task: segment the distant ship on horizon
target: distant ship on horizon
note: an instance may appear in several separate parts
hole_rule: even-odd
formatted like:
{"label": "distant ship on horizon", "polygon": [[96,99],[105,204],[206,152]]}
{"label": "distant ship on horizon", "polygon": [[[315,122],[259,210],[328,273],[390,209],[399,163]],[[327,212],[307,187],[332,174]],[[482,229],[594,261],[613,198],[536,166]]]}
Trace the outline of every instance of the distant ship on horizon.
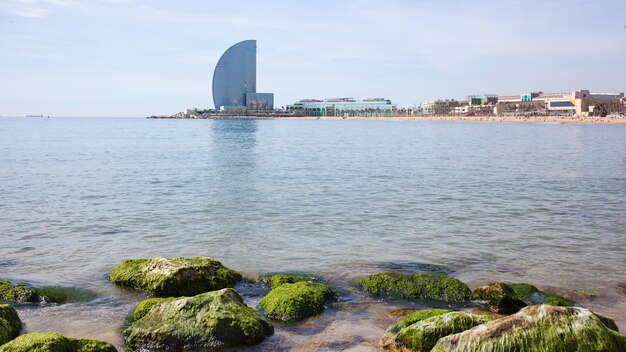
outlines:
{"label": "distant ship on horizon", "polygon": [[43,114],[39,114],[37,115],[26,115],[26,117],[43,117]]}

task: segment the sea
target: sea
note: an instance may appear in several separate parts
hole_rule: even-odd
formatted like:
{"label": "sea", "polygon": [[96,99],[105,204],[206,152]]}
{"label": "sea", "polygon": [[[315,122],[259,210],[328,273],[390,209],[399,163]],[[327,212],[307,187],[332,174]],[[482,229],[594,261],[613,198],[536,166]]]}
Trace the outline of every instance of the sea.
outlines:
{"label": "sea", "polygon": [[[275,335],[248,351],[298,350],[343,351],[377,350],[380,337],[396,319],[394,309],[423,309],[423,303],[383,299],[369,296],[355,288],[354,279],[382,271],[418,272],[444,271],[475,287],[495,281],[530,283],[546,291],[561,294],[586,307],[615,319],[623,332],[626,328],[626,125],[434,122],[419,121],[167,120],[137,118],[4,118],[0,119],[0,278],[31,284],[75,287],[95,292],[98,297],[90,301],[60,305],[17,307],[27,332],[57,331],[72,337],[104,339],[123,349],[122,329],[128,325],[126,318],[145,295],[116,287],[107,280],[111,269],[126,259],[207,255],[251,278],[271,272],[298,272],[321,276],[342,294],[323,314],[297,324],[275,324]],[[255,307],[264,291],[246,283],[238,288],[250,306]]]}

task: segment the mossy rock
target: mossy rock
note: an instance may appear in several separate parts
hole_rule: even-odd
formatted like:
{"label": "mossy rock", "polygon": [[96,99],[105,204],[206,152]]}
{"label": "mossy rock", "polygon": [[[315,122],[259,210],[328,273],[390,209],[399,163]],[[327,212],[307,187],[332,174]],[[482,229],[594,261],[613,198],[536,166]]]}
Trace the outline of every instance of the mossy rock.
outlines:
{"label": "mossy rock", "polygon": [[58,304],[80,302],[86,302],[94,299],[98,296],[90,291],[73,287],[51,286],[36,288],[20,284],[14,285],[8,281],[0,279],[0,301],[15,303],[41,303],[39,304],[53,303]]}
{"label": "mossy rock", "polygon": [[133,315],[135,319],[130,327],[123,332],[126,344],[133,349],[150,350],[195,350],[250,345],[263,341],[265,337],[273,334],[273,327],[265,321],[261,317],[255,310],[246,306],[237,292],[231,288],[227,288],[218,291],[208,292],[191,297],[150,299],[139,304]]}
{"label": "mossy rock", "polygon": [[492,311],[501,314],[512,314],[518,311],[522,308],[526,306],[526,303],[519,299],[517,297],[513,289],[504,283],[496,282],[476,288],[472,294],[472,300],[476,301],[480,304],[487,306]]}
{"label": "mossy rock", "polygon": [[280,285],[272,290],[259,302],[259,306],[266,314],[269,318],[282,321],[297,321],[323,312],[325,302],[335,299],[335,295],[331,288],[327,285],[302,281],[294,283],[287,283]]}
{"label": "mossy rock", "polygon": [[396,296],[407,299],[430,300],[452,303],[462,303],[470,300],[471,295],[471,291],[468,286],[459,280],[447,274],[435,273],[404,274],[392,272],[386,272],[373,275],[357,280],[357,285],[366,291],[378,295],[385,295]]}
{"label": "mossy rock", "polygon": [[110,280],[114,283],[129,288],[148,291],[162,297],[191,296],[232,286],[243,279],[241,274],[222,265],[219,261],[206,257],[199,257],[187,258],[179,257],[175,258],[133,259],[125,261],[111,271]]}
{"label": "mossy rock", "polygon": [[543,304],[557,306],[573,306],[575,303],[568,299],[561,296],[551,294],[541,291],[534,286],[529,284],[509,284],[509,287],[511,287],[515,293],[516,296],[523,301],[528,305],[532,305]]}
{"label": "mossy rock", "polygon": [[22,285],[14,285],[10,282],[6,280],[0,279],[0,301],[15,303],[19,303],[38,302],[39,298],[37,292],[32,288]]}
{"label": "mossy rock", "polygon": [[22,323],[19,317],[15,308],[7,304],[0,304],[0,345],[8,342],[18,336],[21,330]]}
{"label": "mossy rock", "polygon": [[0,352],[116,352],[115,347],[110,343],[98,340],[82,339],[75,339],[69,338],[57,333],[29,333],[18,337],[10,342],[0,346]]}
{"label": "mossy rock", "polygon": [[394,325],[389,329],[390,332],[396,334],[402,329],[407,327],[417,322],[430,318],[434,316],[450,313],[452,311],[445,309],[426,309],[417,311],[416,311],[400,320]]}
{"label": "mossy rock", "polygon": [[269,275],[263,275],[259,278],[259,282],[273,289],[281,285],[286,283],[307,282],[314,282],[320,280],[316,277],[312,276],[303,274],[271,274]]}
{"label": "mossy rock", "polygon": [[560,352],[575,351],[598,352],[621,352],[626,351],[626,336],[608,327],[604,322],[609,319],[584,308],[543,305],[536,305],[521,309],[518,313],[492,321],[480,327],[442,338],[432,350],[438,352],[466,351],[483,352],[502,352],[509,351],[542,352],[547,351]]}
{"label": "mossy rock", "polygon": [[382,338],[381,343],[385,350],[425,352],[430,351],[440,338],[467,330],[492,320],[493,318],[486,316],[472,314],[464,312],[445,312],[445,310],[426,310],[416,312],[414,317],[410,319],[405,318],[391,328]]}

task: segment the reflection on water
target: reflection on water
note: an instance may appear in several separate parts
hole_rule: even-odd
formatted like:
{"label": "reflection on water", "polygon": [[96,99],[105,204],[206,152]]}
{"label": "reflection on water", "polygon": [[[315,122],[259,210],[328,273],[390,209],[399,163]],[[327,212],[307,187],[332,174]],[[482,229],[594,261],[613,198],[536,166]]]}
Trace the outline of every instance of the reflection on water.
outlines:
{"label": "reflection on water", "polygon": [[[346,121],[158,120],[132,119],[0,119],[0,277],[44,285],[76,286],[97,292],[103,301],[88,307],[82,304],[23,311],[29,330],[56,329],[85,336],[74,322],[84,321],[93,337],[118,336],[125,316],[141,297],[118,290],[106,281],[111,268],[124,259],[138,257],[209,255],[248,275],[291,270],[319,274],[348,293],[350,306],[338,305],[334,322],[324,325],[325,318],[310,321],[312,338],[295,327],[279,331],[269,346],[312,346],[332,337],[341,345],[340,329],[357,341],[375,343],[385,326],[383,309],[354,290],[351,282],[361,275],[390,270],[409,272],[426,270],[450,272],[473,286],[496,280],[526,282],[564,292],[588,306],[616,319],[621,328],[626,329],[626,305],[620,284],[626,282],[622,268],[626,262],[626,147],[626,126],[609,126]],[[350,334],[350,325],[365,327],[363,334]],[[254,304],[256,295],[245,298]]]}

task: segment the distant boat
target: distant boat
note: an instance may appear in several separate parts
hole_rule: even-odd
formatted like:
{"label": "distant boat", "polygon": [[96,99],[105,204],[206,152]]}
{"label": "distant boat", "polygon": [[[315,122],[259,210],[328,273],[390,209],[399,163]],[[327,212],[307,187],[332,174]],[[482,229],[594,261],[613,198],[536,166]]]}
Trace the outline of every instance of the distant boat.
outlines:
{"label": "distant boat", "polygon": [[38,114],[40,115],[26,115],[26,117],[43,117],[43,114]]}

